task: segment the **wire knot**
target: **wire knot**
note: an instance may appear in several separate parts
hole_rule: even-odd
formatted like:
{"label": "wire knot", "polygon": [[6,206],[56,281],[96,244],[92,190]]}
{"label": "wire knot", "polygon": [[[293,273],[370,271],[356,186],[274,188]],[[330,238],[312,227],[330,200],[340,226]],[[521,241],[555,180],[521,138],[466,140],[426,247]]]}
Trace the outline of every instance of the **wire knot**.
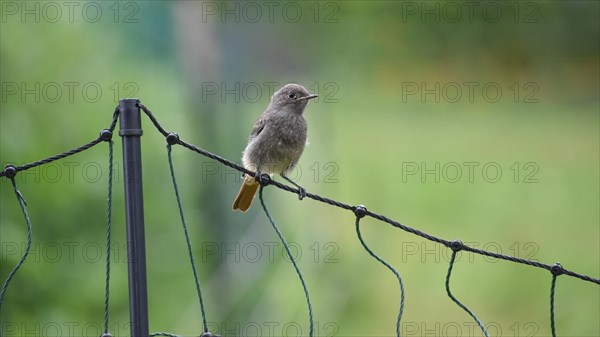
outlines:
{"label": "wire knot", "polygon": [[459,240],[455,240],[451,242],[450,247],[454,252],[458,252],[464,249],[464,247],[463,243]]}
{"label": "wire knot", "polygon": [[8,165],[4,168],[3,172],[6,177],[10,179],[14,178],[16,176],[17,170],[13,165]]}
{"label": "wire knot", "polygon": [[554,276],[558,276],[564,274],[564,270],[562,266],[562,265],[558,262],[553,265],[552,265],[550,270],[551,272]]}
{"label": "wire knot", "polygon": [[179,136],[177,133],[171,132],[166,136],[166,140],[168,144],[173,145],[177,144],[180,140]]}
{"label": "wire knot", "polygon": [[212,332],[205,332],[201,335],[199,336],[202,337],[221,337],[220,335],[216,335],[211,333]]}
{"label": "wire knot", "polygon": [[106,332],[102,334],[101,337],[112,337],[112,335],[110,333]]}
{"label": "wire knot", "polygon": [[99,138],[103,141],[105,141],[107,142],[111,140],[113,135],[113,132],[109,129],[103,129],[100,134]]}
{"label": "wire knot", "polygon": [[366,207],[363,205],[359,205],[355,207],[353,211],[356,217],[360,219],[366,216],[368,211]]}

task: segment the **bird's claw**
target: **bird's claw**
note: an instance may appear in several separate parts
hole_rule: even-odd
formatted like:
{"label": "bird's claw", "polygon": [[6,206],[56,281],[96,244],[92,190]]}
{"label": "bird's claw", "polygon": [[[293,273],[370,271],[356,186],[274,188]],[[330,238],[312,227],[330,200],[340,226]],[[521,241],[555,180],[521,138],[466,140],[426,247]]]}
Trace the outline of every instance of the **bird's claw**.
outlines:
{"label": "bird's claw", "polygon": [[255,173],[254,177],[255,181],[256,181],[260,184],[262,184],[262,176],[260,172],[260,171],[257,170]]}
{"label": "bird's claw", "polygon": [[306,190],[304,188],[300,187],[298,189],[298,196],[299,200],[303,200],[306,196]]}
{"label": "bird's claw", "polygon": [[256,171],[254,177],[254,179],[260,184],[258,185],[264,186],[268,185],[270,183],[271,179],[269,175],[265,173],[261,173],[260,171]]}

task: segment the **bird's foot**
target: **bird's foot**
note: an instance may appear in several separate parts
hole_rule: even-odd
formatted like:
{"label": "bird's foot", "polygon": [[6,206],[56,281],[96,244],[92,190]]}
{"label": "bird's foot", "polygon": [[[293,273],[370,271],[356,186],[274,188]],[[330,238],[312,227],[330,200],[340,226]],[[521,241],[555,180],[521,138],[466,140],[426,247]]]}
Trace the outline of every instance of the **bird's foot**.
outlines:
{"label": "bird's foot", "polygon": [[303,200],[306,196],[306,191],[303,187],[296,183],[286,176],[287,175],[282,174],[281,176],[287,181],[296,187],[298,190],[297,195],[298,193],[299,200]]}
{"label": "bird's foot", "polygon": [[298,196],[299,200],[303,200],[306,196],[306,190],[302,187],[298,186]]}
{"label": "bird's foot", "polygon": [[258,169],[255,173],[254,178],[261,186],[265,186],[269,184],[271,180],[270,176],[268,174],[264,173],[261,173]]}

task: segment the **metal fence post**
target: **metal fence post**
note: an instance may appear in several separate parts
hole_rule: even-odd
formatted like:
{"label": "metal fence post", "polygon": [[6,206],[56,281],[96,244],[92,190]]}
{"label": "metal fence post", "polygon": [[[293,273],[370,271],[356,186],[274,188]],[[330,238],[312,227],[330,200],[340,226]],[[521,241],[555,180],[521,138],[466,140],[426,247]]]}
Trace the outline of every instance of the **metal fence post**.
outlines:
{"label": "metal fence post", "polygon": [[149,337],[147,294],[146,261],[145,248],[144,223],[143,192],[142,187],[142,168],[140,139],[142,135],[140,110],[138,106],[139,100],[134,98],[127,98],[119,101],[120,115],[120,129],[119,134],[122,138],[126,217],[128,272],[131,333],[131,337]]}

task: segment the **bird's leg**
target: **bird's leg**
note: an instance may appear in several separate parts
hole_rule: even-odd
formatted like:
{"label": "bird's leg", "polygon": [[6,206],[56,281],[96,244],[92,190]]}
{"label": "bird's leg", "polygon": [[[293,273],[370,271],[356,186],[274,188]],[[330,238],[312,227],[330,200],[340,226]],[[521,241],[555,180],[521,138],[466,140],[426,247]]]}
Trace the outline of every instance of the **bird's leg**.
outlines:
{"label": "bird's leg", "polygon": [[255,173],[254,178],[258,183],[262,185],[262,175],[260,171],[260,169],[256,169]]}
{"label": "bird's leg", "polygon": [[280,174],[282,175],[280,176],[293,185],[297,188],[298,188],[298,194],[299,200],[301,200],[306,197],[306,190],[302,187],[290,179],[284,174]]}

